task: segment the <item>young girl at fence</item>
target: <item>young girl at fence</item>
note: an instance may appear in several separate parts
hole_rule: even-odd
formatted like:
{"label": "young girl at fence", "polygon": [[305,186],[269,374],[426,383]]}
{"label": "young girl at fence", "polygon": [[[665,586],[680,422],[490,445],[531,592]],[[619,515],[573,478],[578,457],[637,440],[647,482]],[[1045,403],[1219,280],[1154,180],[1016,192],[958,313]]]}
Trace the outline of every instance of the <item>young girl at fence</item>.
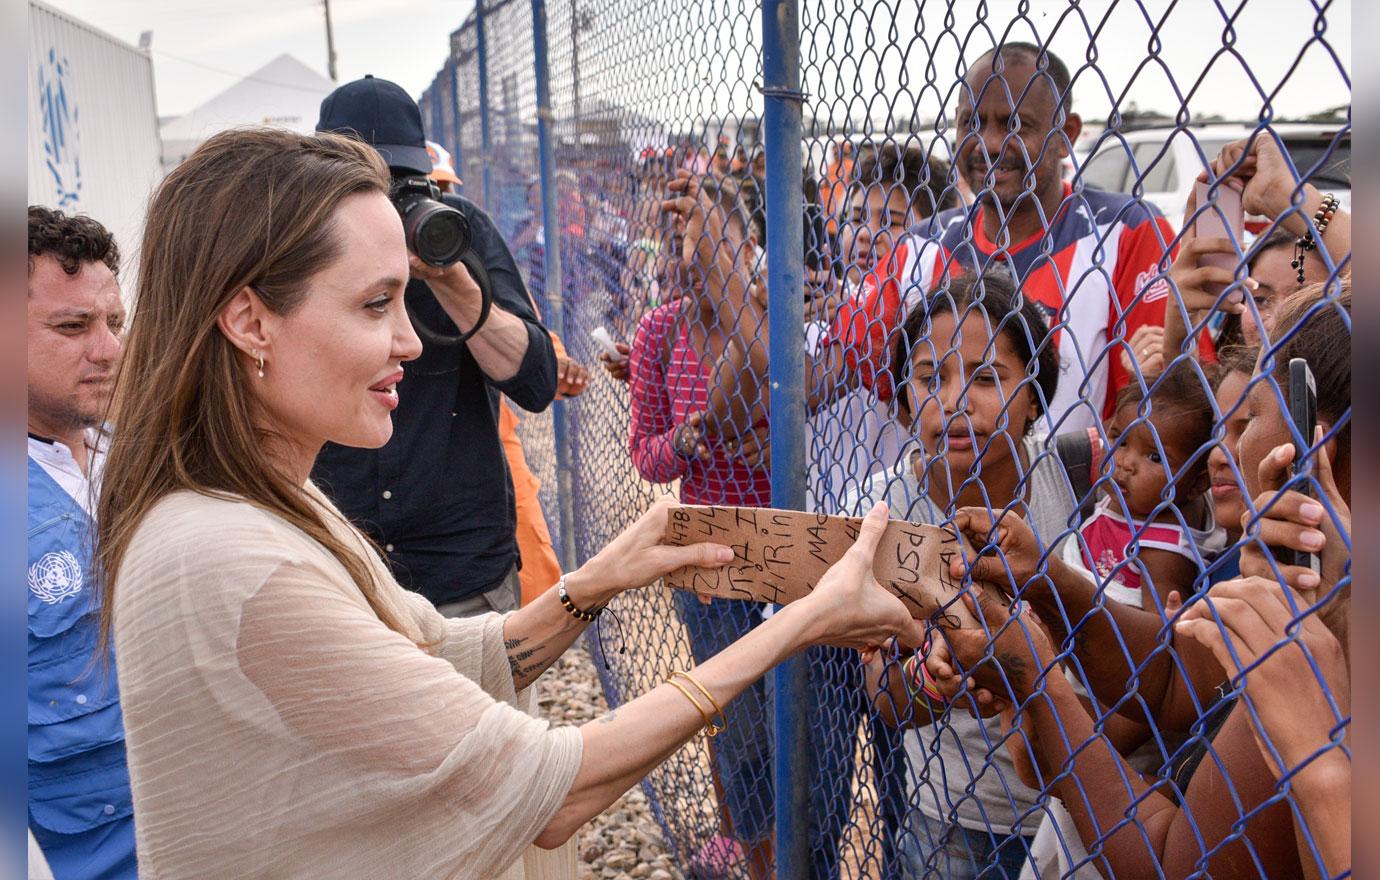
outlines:
{"label": "young girl at fence", "polygon": [[573,862],[554,863],[530,845],[557,846],[705,727],[723,729],[722,706],[781,660],[811,644],[874,647],[893,635],[923,637],[903,606],[869,576],[886,509],[871,512],[858,543],[812,592],[715,657],[583,727],[555,729],[512,706],[612,597],[685,563],[723,565],[733,553],[718,545],[662,547],[668,505],[660,504],[593,558],[520,611],[463,620],[442,618],[423,598],[400,589],[375,547],[312,485],[307,475],[323,442],[376,447],[390,439],[400,365],[421,351],[401,297],[410,272],[420,275],[453,314],[475,289],[462,265],[435,270],[408,256],[384,161],[370,146],[336,135],[304,136],[272,129],[237,129],[209,139],[162,181],[149,206],[134,319],[117,387],[120,414],[99,499],[99,558],[103,577],[102,636],[115,638],[142,874],[152,877],[467,878],[573,877]]}
{"label": "young girl at fence", "polygon": [[[1349,868],[1350,716],[1349,690],[1350,438],[1349,290],[1326,297],[1311,289],[1283,306],[1278,325],[1282,342],[1264,353],[1247,395],[1250,418],[1237,446],[1260,534],[1242,546],[1242,579],[1224,581],[1192,600],[1161,643],[1130,658],[1141,667],[1137,701],[1123,686],[1120,709],[1144,708],[1163,730],[1195,728],[1173,776],[1148,783],[1131,770],[1089,716],[1062,675],[1048,675],[1061,657],[1061,618],[1080,621],[1070,642],[1084,665],[1119,665],[1120,656],[1078,617],[1086,602],[1057,560],[1048,560],[1048,577],[1069,602],[1062,612],[1036,589],[1024,588],[1016,614],[985,598],[963,600],[984,616],[988,629],[946,633],[962,672],[946,696],[982,688],[1019,706],[1019,734],[1008,742],[1031,753],[1042,789],[1059,795],[1072,813],[1081,839],[1107,877],[1211,875],[1217,879],[1334,876]],[[1282,401],[1288,394],[1288,360],[1307,358],[1317,379],[1319,432],[1312,451],[1314,499],[1283,489],[1294,454]],[[972,561],[972,577],[1031,587],[1040,583],[1038,546],[1026,524],[1012,516],[1002,521],[996,536],[1001,556]],[[1274,563],[1270,546],[1320,554],[1320,571]],[[1206,716],[1196,695],[1220,689],[1230,701]],[[1121,634],[1130,637],[1136,625],[1127,616],[1113,612]],[[991,524],[984,522],[969,535],[984,540]],[[1111,690],[1097,693],[1105,703],[1119,699]],[[1164,678],[1170,662],[1184,673]]]}
{"label": "young girl at fence", "polygon": [[[966,275],[917,304],[901,330],[891,362],[899,402],[916,447],[893,471],[876,473],[863,489],[863,499],[886,499],[898,519],[942,523],[955,507],[975,505],[1018,512],[1032,523],[1042,548],[1053,548],[1076,521],[1076,506],[1059,459],[1046,448],[1040,432],[1046,405],[1056,391],[1060,367],[1043,318],[1035,303],[1019,298],[1008,276],[996,268],[982,275]],[[900,843],[910,877],[968,878],[978,876],[1015,879],[1025,861],[1029,837],[1038,825],[1038,794],[1021,783],[1002,744],[998,718],[974,719],[966,709],[912,706],[901,686],[901,668],[878,658],[869,665],[870,688],[879,711],[893,722],[918,728],[905,734],[912,811]]]}
{"label": "young girl at fence", "polygon": [[1186,359],[1175,362],[1164,374],[1146,377],[1124,388],[1118,396],[1114,417],[1107,430],[1113,461],[1101,501],[1079,530],[1080,541],[1065,544],[1065,557],[1093,572],[1111,600],[1144,608],[1159,608],[1174,590],[1186,596],[1206,563],[1223,550],[1225,534],[1216,524],[1207,494],[1210,486],[1208,459],[1203,450],[1211,440],[1214,421],[1213,407],[1196,364]]}
{"label": "young girl at fence", "polygon": [[[733,179],[707,177],[697,184],[696,198],[704,201],[688,222],[679,212],[669,250],[684,257],[677,271],[685,282],[683,296],[650,312],[639,325],[630,356],[631,431],[628,449],[642,478],[658,483],[679,479],[681,500],[690,504],[771,506],[770,473],[761,444],[719,439],[706,431],[703,416],[723,374],[711,368],[730,336],[751,332],[751,320],[724,319],[719,296],[726,281],[741,285],[741,293],[751,299],[760,281],[753,272],[759,240],[750,227],[753,213]],[[715,788],[719,798],[721,834],[709,840],[691,860],[691,871],[703,876],[770,876],[773,862],[774,779],[769,680],[759,680],[725,709],[730,731],[710,742]],[[839,679],[841,670],[855,670],[823,650],[809,653],[812,689],[822,697],[811,717],[811,875],[827,879],[837,875],[839,840],[849,816],[851,768],[856,728],[855,713],[835,711],[828,695],[856,693]],[[701,600],[679,591],[673,597],[695,657],[710,656],[762,623],[764,605],[734,600]],[[764,436],[766,420],[760,420],[744,437]],[[702,267],[715,266],[718,276]]]}
{"label": "young girl at fence", "polygon": [[[712,338],[729,333],[701,293],[703,280],[682,276],[670,301],[649,311],[639,323],[631,348],[629,363],[630,430],[629,453],[641,478],[658,484],[680,480],[680,499],[686,503],[770,507],[770,471],[751,465],[728,444],[706,436],[701,426],[712,379],[712,361],[704,356]],[[730,730],[708,743],[722,831],[690,859],[692,869],[713,876],[748,867],[752,878],[769,876],[771,868],[771,751],[768,733],[771,722],[764,682],[756,682],[725,708]],[[761,604],[729,600],[700,601],[690,593],[678,592],[672,597],[696,658],[711,656],[761,622]],[[756,245],[747,234],[748,213],[737,197],[735,182],[708,178],[705,183],[735,240],[746,244],[748,259]],[[678,254],[685,232],[677,229],[666,248]]]}
{"label": "young girl at fence", "polygon": [[1239,464],[1239,440],[1249,421],[1246,393],[1259,355],[1259,348],[1240,346],[1226,346],[1218,350],[1218,366],[1213,372],[1214,392],[1218,438],[1208,455],[1209,492],[1215,521],[1225,534],[1225,549],[1210,565],[1207,572],[1209,585],[1240,576],[1240,542],[1243,532],[1242,520],[1247,511],[1243,470]]}

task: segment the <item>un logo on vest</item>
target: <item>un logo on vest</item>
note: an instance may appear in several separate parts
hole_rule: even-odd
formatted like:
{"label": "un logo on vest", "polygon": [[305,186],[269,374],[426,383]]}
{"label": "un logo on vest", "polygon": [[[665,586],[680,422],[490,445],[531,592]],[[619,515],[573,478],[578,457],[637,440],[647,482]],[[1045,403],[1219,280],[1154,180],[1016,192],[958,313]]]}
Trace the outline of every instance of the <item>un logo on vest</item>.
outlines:
{"label": "un logo on vest", "polygon": [[29,567],[28,575],[30,590],[43,602],[51,605],[60,603],[69,597],[81,593],[83,577],[81,568],[76,558],[70,551],[48,552]]}

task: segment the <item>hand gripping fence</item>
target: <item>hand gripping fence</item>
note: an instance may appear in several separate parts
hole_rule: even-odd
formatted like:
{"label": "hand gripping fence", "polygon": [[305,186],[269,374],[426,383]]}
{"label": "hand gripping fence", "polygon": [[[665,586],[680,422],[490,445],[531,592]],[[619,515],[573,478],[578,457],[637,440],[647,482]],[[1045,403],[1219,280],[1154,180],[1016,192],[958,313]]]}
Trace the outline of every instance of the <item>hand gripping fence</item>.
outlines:
{"label": "hand gripping fence", "polygon": [[[585,394],[523,418],[519,429],[564,568],[588,559],[668,488],[690,504],[790,507],[853,516],[886,499],[894,517],[961,527],[978,556],[969,575],[998,584],[1011,601],[977,606],[982,629],[951,631],[931,621],[928,665],[949,702],[913,698],[904,665],[920,646],[900,646],[867,668],[851,650],[811,648],[726,705],[729,733],[684,747],[643,784],[683,877],[1081,878],[1349,876],[1350,792],[1350,9],[1325,2],[793,0],[747,4],[725,0],[481,0],[451,36],[451,51],[421,102],[431,137],[451,150],[467,196],[493,215],[547,324],[594,377]],[[590,648],[613,706],[717,652],[763,620],[770,608],[650,587],[618,598],[621,623]],[[1291,360],[1312,370],[1319,435],[1299,435],[1289,414],[1304,399]],[[1278,549],[1306,532],[1323,535],[1316,572]],[[598,328],[632,350],[618,376],[599,367]],[[1297,444],[1301,471],[1274,450]]]}

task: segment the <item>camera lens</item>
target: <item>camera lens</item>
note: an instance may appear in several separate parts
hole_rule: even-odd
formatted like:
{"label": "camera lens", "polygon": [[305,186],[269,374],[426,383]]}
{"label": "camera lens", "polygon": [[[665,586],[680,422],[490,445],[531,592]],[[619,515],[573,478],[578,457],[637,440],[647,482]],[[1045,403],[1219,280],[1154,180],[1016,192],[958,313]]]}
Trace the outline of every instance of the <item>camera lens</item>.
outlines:
{"label": "camera lens", "polygon": [[469,247],[470,231],[467,221],[459,211],[441,203],[428,200],[420,200],[407,211],[405,219],[405,228],[409,245],[424,262],[436,266],[444,266],[456,262]]}

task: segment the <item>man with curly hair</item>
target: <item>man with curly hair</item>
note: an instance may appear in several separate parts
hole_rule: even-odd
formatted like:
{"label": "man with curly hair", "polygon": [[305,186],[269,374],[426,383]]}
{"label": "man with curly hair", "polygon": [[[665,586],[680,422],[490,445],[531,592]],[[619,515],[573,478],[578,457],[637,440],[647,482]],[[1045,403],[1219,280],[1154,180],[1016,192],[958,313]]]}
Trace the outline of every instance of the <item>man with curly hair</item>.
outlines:
{"label": "man with curly hair", "polygon": [[28,210],[27,372],[28,376],[28,824],[56,879],[136,878],[135,840],[122,718],[112,655],[93,656],[98,628],[98,592],[92,564],[91,521],[107,437],[105,422],[121,352],[125,315],[118,283],[119,251],[112,234],[95,220],[33,205]]}

